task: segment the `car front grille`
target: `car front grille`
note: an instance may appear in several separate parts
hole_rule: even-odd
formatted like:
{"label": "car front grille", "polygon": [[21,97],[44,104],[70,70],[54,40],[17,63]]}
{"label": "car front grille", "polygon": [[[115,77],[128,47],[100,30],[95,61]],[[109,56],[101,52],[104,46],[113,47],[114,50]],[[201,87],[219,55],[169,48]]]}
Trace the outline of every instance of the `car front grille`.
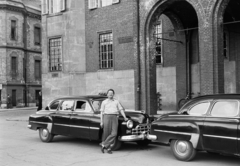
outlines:
{"label": "car front grille", "polygon": [[137,128],[132,129],[132,134],[135,135],[139,135],[143,133],[149,133],[150,131],[150,125],[148,124],[141,124],[137,126],[135,127]]}

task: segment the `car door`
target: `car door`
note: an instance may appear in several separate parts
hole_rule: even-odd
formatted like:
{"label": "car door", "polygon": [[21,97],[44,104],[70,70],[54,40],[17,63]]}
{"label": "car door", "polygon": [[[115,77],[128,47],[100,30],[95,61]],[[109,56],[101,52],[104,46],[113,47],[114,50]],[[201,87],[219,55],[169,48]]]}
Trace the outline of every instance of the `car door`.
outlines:
{"label": "car door", "polygon": [[71,126],[70,131],[70,135],[76,137],[81,138],[85,138],[90,139],[90,135],[89,133],[90,127],[90,123],[89,125],[90,120],[93,115],[93,112],[87,100],[78,100],[74,101],[76,102],[75,110],[72,112],[70,120],[70,124]]}
{"label": "car door", "polygon": [[213,105],[209,114],[205,119],[204,123],[203,134],[203,145],[205,150],[209,151],[213,151],[232,154],[237,154],[238,129],[239,121],[239,101],[235,100],[216,100],[218,101],[214,101]]}
{"label": "car door", "polygon": [[[55,134],[61,135],[65,135],[68,136],[69,134],[70,129],[70,125],[69,123],[71,114],[74,107],[74,100],[62,100],[59,105],[57,111],[56,110],[55,114],[52,114],[53,124],[52,132]],[[53,105],[56,105],[56,103],[53,103]],[[50,108],[51,110],[51,105]]]}

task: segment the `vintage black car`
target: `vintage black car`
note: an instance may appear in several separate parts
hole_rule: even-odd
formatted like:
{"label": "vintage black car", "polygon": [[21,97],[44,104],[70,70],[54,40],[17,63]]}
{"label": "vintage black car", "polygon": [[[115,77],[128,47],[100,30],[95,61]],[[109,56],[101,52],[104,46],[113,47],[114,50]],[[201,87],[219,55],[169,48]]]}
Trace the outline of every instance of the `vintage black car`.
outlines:
{"label": "vintage black car", "polygon": [[[52,141],[54,136],[58,135],[71,136],[85,139],[94,140],[101,140],[102,132],[103,132],[100,126],[100,110],[101,102],[107,98],[98,94],[94,96],[83,96],[69,97],[59,98],[54,100],[43,110],[36,112],[36,114],[30,115],[29,120],[28,128],[35,130],[39,130],[39,135],[40,139],[44,142],[48,142]],[[121,146],[122,142],[127,141],[132,141],[136,142],[141,145],[147,145],[151,139],[156,139],[149,134],[150,128],[150,124],[153,119],[146,114],[142,112],[138,111],[125,111],[125,115],[130,119],[126,122],[124,122],[123,116],[119,116],[119,121],[118,136],[112,149],[113,150],[118,150]]]}
{"label": "vintage black car", "polygon": [[218,95],[209,95],[197,97],[187,102],[178,112],[174,113],[166,114],[160,117],[152,123],[151,130],[151,134],[158,136],[156,141],[167,144],[170,144],[173,153],[176,158],[183,161],[188,161],[194,158],[196,151],[206,151],[210,153],[219,154],[231,155],[240,156],[240,114],[239,112],[240,94],[220,94]]}

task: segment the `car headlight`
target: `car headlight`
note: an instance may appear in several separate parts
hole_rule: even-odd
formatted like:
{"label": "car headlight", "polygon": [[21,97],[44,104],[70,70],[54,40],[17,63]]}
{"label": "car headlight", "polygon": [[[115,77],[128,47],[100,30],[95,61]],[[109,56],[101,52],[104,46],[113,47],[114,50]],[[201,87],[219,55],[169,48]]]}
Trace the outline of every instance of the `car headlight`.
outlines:
{"label": "car headlight", "polygon": [[130,128],[128,129],[133,128],[133,121],[132,120],[128,120],[126,124],[127,128]]}

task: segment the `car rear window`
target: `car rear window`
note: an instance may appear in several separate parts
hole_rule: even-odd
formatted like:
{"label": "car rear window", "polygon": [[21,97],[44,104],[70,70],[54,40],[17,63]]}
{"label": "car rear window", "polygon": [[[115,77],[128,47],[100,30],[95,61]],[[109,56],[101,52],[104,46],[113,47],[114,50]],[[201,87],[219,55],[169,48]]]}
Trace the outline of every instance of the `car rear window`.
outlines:
{"label": "car rear window", "polygon": [[239,109],[238,110],[239,106],[238,107],[239,102],[237,101],[217,101],[214,105],[212,109],[211,114],[212,116],[225,117],[234,117],[238,115]]}

